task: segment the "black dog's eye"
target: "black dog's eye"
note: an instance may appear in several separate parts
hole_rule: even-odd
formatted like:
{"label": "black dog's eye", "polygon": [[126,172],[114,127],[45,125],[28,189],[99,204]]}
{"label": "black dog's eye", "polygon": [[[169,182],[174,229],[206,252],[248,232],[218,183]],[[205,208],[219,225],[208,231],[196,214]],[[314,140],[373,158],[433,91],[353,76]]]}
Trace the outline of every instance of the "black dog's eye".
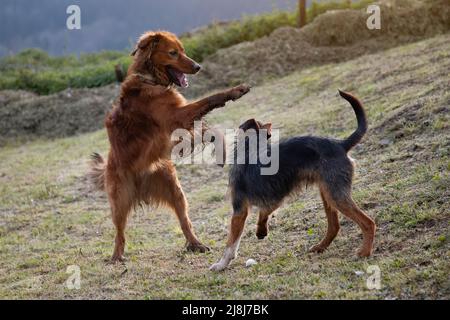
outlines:
{"label": "black dog's eye", "polygon": [[176,50],[171,50],[170,52],[169,50],[169,55],[172,57],[177,57],[178,53]]}

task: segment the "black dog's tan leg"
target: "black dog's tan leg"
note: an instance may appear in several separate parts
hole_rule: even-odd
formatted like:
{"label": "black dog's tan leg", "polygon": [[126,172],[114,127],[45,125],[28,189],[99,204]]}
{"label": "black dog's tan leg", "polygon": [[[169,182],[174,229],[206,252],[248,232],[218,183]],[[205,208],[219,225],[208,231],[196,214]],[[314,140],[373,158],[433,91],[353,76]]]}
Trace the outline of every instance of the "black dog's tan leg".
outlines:
{"label": "black dog's tan leg", "polygon": [[361,229],[363,234],[363,243],[361,248],[357,252],[358,256],[363,257],[369,257],[372,253],[374,240],[376,228],[375,222],[367,215],[356,205],[352,199],[344,203],[338,203],[338,209],[345,215],[357,223]]}
{"label": "black dog's tan leg", "polygon": [[340,228],[338,215],[338,211],[330,205],[325,196],[324,192],[320,192],[327,218],[328,226],[326,235],[322,241],[318,244],[309,249],[310,252],[323,252],[331,243],[334,239],[338,233]]}
{"label": "black dog's tan leg", "polygon": [[245,204],[239,212],[235,212],[232,217],[231,222],[227,244],[223,257],[216,263],[211,266],[209,270],[216,271],[220,271],[226,268],[230,264],[231,260],[235,258],[239,247],[240,241],[245,224],[246,219],[248,215],[249,209]]}
{"label": "black dog's tan leg", "polygon": [[275,211],[277,207],[269,209],[269,208],[260,209],[257,225],[256,235],[258,239],[263,239],[267,236],[268,232],[268,220],[271,214]]}
{"label": "black dog's tan leg", "polygon": [[348,196],[343,199],[333,199],[333,205],[343,214],[349,218],[353,221],[358,224],[363,234],[363,243],[361,248],[357,252],[358,256],[363,257],[369,257],[372,253],[374,240],[376,228],[375,222],[358,207],[353,200],[349,194]]}

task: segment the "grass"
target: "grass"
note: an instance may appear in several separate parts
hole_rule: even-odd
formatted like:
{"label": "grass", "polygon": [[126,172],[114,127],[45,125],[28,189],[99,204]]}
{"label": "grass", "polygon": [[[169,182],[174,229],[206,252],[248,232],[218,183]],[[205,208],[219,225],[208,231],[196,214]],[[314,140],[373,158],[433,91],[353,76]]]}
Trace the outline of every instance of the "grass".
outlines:
{"label": "grass", "polygon": [[[67,88],[89,88],[107,85],[116,81],[114,66],[120,64],[126,71],[131,61],[128,51],[105,51],[98,53],[82,54],[78,57],[72,55],[55,57],[49,56],[46,52],[39,49],[27,49],[15,55],[0,59],[0,89],[20,89],[32,91],[39,94],[49,94],[61,91]],[[274,11],[266,14],[244,17],[240,20],[224,24],[214,23],[195,33],[182,35],[181,39],[185,46],[187,54],[195,60],[200,62],[220,49],[229,47],[242,42],[255,40],[268,35],[277,28],[285,26],[296,26],[297,20],[297,12]],[[348,8],[348,2],[330,1],[321,3],[313,2],[307,13],[308,22],[312,21],[317,16],[328,10]],[[364,8],[373,1],[362,0],[351,4],[351,8],[356,9]]]}
{"label": "grass", "polygon": [[[351,154],[357,161],[354,196],[359,205],[376,220],[378,228],[374,255],[367,259],[357,259],[354,253],[361,240],[360,230],[351,222],[341,218],[342,230],[327,252],[320,255],[307,253],[307,249],[318,242],[326,231],[326,220],[317,191],[312,189],[287,201],[271,220],[269,237],[261,242],[255,237],[256,214],[252,214],[244,232],[240,254],[227,271],[218,274],[209,272],[208,267],[219,258],[224,248],[231,208],[226,195],[227,171],[215,166],[178,166],[180,179],[190,204],[190,215],[199,237],[213,249],[208,254],[191,254],[183,251],[184,239],[175,217],[164,209],[138,209],[131,218],[127,232],[127,265],[110,265],[105,263],[112,251],[114,232],[105,195],[91,191],[85,177],[88,156],[93,151],[107,152],[108,145],[105,131],[54,140],[39,140],[25,144],[11,141],[0,153],[0,298],[21,298],[172,299],[419,299],[449,299],[449,267],[450,179],[449,124],[447,77],[450,66],[448,36],[435,38],[343,63],[311,68],[254,88],[250,94],[209,116],[209,123],[227,124],[231,127],[250,117],[272,121],[275,127],[281,127],[282,136],[313,134],[343,137],[355,129],[355,119],[350,107],[337,96],[337,88],[353,91],[364,102],[369,115],[370,129],[366,138]],[[81,272],[81,290],[69,290],[64,283],[70,275],[65,272],[70,265],[79,265]],[[370,265],[378,265],[381,271],[381,290],[370,290],[365,286]],[[244,263],[250,257],[259,262],[253,268],[245,268]],[[379,143],[388,137],[390,144]],[[407,79],[415,79],[406,86]]]}

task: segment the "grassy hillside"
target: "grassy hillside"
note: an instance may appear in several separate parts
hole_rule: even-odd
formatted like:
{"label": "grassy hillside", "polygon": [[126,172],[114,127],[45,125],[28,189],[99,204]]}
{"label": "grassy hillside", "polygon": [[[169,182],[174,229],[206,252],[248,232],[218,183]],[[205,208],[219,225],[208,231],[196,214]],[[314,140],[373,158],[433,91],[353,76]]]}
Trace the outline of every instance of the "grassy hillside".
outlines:
{"label": "grassy hillside", "polygon": [[[207,268],[221,256],[225,242],[231,206],[225,196],[227,180],[226,171],[214,166],[179,166],[179,175],[190,204],[190,215],[199,237],[213,249],[209,254],[193,254],[183,251],[184,239],[175,217],[164,209],[139,209],[133,215],[129,224],[126,252],[129,259],[126,265],[109,265],[105,263],[112,251],[114,232],[105,195],[91,192],[85,177],[88,156],[93,151],[107,152],[107,139],[104,131],[50,141],[41,140],[26,144],[14,143],[0,150],[0,298],[84,298],[153,299],[157,298],[236,299],[358,298],[381,299],[412,298],[449,298],[450,148],[448,75],[450,71],[450,44],[449,34],[342,63],[310,68],[256,87],[241,100],[213,113],[209,118],[209,122],[231,127],[250,117],[272,121],[284,136],[312,134],[339,137],[347,136],[356,126],[351,107],[336,95],[338,87],[353,92],[365,103],[370,123],[370,130],[363,142],[351,154],[357,161],[354,194],[356,200],[378,223],[374,257],[358,260],[354,253],[361,240],[360,230],[342,217],[340,233],[327,252],[320,255],[307,253],[307,248],[318,242],[326,231],[326,218],[316,190],[311,190],[286,202],[270,222],[271,232],[266,240],[258,241],[255,235],[256,214],[251,215],[244,234],[239,256],[228,271],[217,274],[209,272]],[[65,286],[67,266],[73,264],[81,267],[81,290],[68,290]],[[366,289],[366,269],[371,264],[381,268],[381,290]],[[256,259],[259,264],[249,269],[243,266],[248,257]]]}

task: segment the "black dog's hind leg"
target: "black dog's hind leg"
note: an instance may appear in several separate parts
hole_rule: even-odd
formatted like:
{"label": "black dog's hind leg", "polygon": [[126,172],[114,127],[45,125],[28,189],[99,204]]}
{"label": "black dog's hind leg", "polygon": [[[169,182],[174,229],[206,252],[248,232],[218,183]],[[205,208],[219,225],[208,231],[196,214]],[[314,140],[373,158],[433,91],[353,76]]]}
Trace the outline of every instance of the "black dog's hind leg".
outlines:
{"label": "black dog's hind leg", "polygon": [[323,189],[326,201],[333,207],[357,224],[360,228],[363,234],[363,243],[360,249],[358,250],[357,255],[361,257],[369,257],[372,253],[374,239],[376,228],[375,222],[357,206],[351,196],[351,187],[347,188],[343,187],[345,195],[344,197],[341,193],[331,192]]}
{"label": "black dog's hind leg", "polygon": [[310,248],[309,252],[317,252],[321,253],[329,246],[334,239],[338,233],[340,228],[338,215],[338,211],[330,205],[330,204],[326,199],[323,191],[321,190],[320,192],[327,218],[328,226],[326,235],[320,243]]}

